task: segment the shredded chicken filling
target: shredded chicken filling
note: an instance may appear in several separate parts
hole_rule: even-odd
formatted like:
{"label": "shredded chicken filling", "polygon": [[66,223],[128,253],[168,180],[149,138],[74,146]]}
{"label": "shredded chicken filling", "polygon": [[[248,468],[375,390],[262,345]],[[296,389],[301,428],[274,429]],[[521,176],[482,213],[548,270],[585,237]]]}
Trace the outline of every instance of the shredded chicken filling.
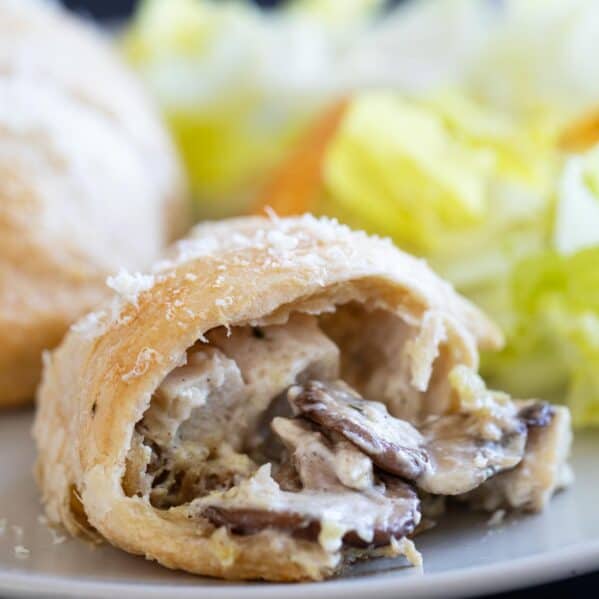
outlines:
{"label": "shredded chicken filling", "polygon": [[[414,533],[421,520],[421,496],[429,506],[439,496],[455,496],[477,507],[539,509],[564,480],[569,434],[568,413],[539,402],[520,403],[486,389],[478,376],[465,367],[453,367],[452,356],[444,347],[446,331],[434,315],[426,319],[420,331],[403,323],[399,317],[349,305],[319,320],[314,316],[295,314],[283,325],[216,328],[187,352],[184,363],[170,373],[155,392],[150,407],[135,428],[123,482],[125,493],[145,497],[160,511],[184,506],[189,516],[201,518],[236,535],[251,535],[266,530],[320,543],[326,551],[354,548],[371,552]],[[417,355],[426,363],[414,364]],[[393,368],[392,356],[400,362]]]}

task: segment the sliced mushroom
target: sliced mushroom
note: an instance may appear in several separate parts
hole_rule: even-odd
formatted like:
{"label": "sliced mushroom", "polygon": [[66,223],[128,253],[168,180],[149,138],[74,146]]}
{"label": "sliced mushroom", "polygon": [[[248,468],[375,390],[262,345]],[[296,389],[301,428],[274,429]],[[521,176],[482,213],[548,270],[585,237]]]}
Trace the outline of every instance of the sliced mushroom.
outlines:
{"label": "sliced mushroom", "polygon": [[375,480],[371,460],[343,438],[329,439],[308,422],[298,419],[276,418],[272,424],[273,431],[281,438],[286,448],[289,459],[283,467],[293,464],[302,488],[296,492],[285,491],[271,476],[271,464],[264,465],[254,476],[227,492],[217,492],[193,502],[193,509],[217,526],[227,526],[232,533],[246,535],[268,530],[288,533],[297,538],[317,540],[327,549],[338,550],[342,545],[363,548],[389,545],[392,537],[399,538],[411,534],[420,520],[418,495],[408,485],[392,477]]}
{"label": "sliced mushroom", "polygon": [[419,488],[430,493],[442,495],[457,495],[475,488],[497,473],[514,467],[521,461],[526,441],[526,425],[516,417],[507,421],[489,420],[489,428],[495,432],[490,439],[481,434],[481,416],[477,414],[452,414],[439,417],[420,428],[425,440],[426,450],[430,460],[429,468],[415,481]]}
{"label": "sliced mushroom", "polygon": [[462,498],[474,507],[491,511],[501,508],[516,509],[535,512],[542,510],[554,493],[571,482],[572,474],[567,462],[571,441],[570,415],[566,408],[559,406],[549,406],[543,402],[526,403],[519,413],[529,427],[529,431],[523,460],[516,468],[498,475]]}
{"label": "sliced mushroom", "polygon": [[505,394],[489,390],[480,376],[464,365],[453,369],[448,379],[455,394],[454,413],[432,418],[419,428],[425,439],[431,467],[417,482],[418,487],[433,494],[458,495],[474,489],[500,472],[512,469],[520,463],[524,454],[527,436],[527,426],[518,413],[518,406]]}
{"label": "sliced mushroom", "polygon": [[365,400],[356,392],[342,381],[327,383],[311,381],[305,385],[292,387],[287,396],[294,410],[325,428],[343,436],[367,454],[377,466],[390,473],[412,480],[416,479],[427,469],[428,457],[423,448],[424,441],[421,435],[411,424],[391,416],[384,404]]}
{"label": "sliced mushroom", "polygon": [[312,381],[302,387],[296,386],[290,390],[288,398],[295,410],[325,428],[344,436],[368,455],[378,467],[387,472],[414,481],[419,488],[434,494],[452,495],[464,493],[476,487],[496,473],[516,466],[523,456],[527,433],[526,426],[512,405],[494,406],[485,404],[484,409],[474,409],[466,412],[435,417],[418,430],[408,423],[390,415],[383,404],[363,399],[343,382],[325,383]]}
{"label": "sliced mushroom", "polygon": [[[343,545],[362,548],[389,545],[392,537],[399,539],[412,533],[420,520],[419,503],[416,493],[406,484],[396,480],[389,480],[366,492],[361,493],[340,487],[334,491],[303,490],[296,493],[282,491],[266,471],[262,468],[254,478],[225,493],[216,493],[193,502],[191,506],[200,515],[216,526],[225,526],[234,534],[249,535],[268,530],[290,534],[295,537],[319,542],[328,549],[337,550]],[[256,479],[263,479],[256,485]]]}
{"label": "sliced mushroom", "polygon": [[362,490],[371,488],[374,483],[372,461],[353,445],[341,437],[333,442],[317,431],[306,421],[298,419],[275,418],[272,422],[271,427],[284,443],[304,489],[319,490],[338,489],[340,485],[353,489]]}
{"label": "sliced mushroom", "polygon": [[399,539],[411,535],[421,520],[420,503],[417,494],[411,486],[395,477],[380,475],[379,479],[385,486],[384,495],[392,502],[393,508],[392,516],[385,528],[375,528],[372,540],[366,543],[356,531],[350,531],[344,537],[344,543],[354,547],[360,547],[373,546],[377,547],[387,545],[391,542],[391,538]]}
{"label": "sliced mushroom", "polygon": [[546,427],[550,424],[554,416],[555,412],[554,408],[549,403],[542,401],[533,401],[521,408],[517,416],[530,428]]}
{"label": "sliced mushroom", "polygon": [[240,535],[250,535],[258,533],[266,529],[273,529],[291,534],[297,538],[316,541],[320,532],[320,522],[316,519],[301,514],[284,511],[273,511],[248,508],[231,509],[213,506],[208,506],[201,514],[217,527],[226,526],[232,533]]}

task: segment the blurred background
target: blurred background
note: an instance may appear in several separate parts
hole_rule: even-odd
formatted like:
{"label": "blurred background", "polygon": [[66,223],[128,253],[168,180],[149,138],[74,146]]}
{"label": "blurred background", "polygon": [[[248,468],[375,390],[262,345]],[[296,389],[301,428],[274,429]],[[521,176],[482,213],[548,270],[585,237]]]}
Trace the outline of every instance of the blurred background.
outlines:
{"label": "blurred background", "polygon": [[[112,20],[130,16],[133,12],[135,7],[139,2],[139,0],[62,0],[63,5],[82,14],[86,14],[100,20]],[[253,0],[254,3],[264,8],[272,8],[285,2],[287,0]],[[398,4],[404,0],[388,0],[388,5]]]}
{"label": "blurred background", "polygon": [[482,369],[490,384],[519,396],[567,401],[578,427],[599,425],[599,193],[599,78],[595,64],[599,51],[599,2],[592,0],[461,0],[390,2],[383,0],[297,0],[260,2],[268,11],[248,1],[173,0],[113,1],[65,0],[66,6],[109,23],[115,46],[149,90],[171,131],[185,165],[197,220],[263,212],[267,205],[282,215],[306,212],[332,216],[355,227],[392,238],[401,247],[427,259],[434,268],[492,315],[507,335],[505,351],[483,357]]}
{"label": "blurred background", "polygon": [[[139,0],[62,0],[63,5],[82,14],[86,14],[101,20],[112,20],[130,16]],[[255,3],[266,8],[271,7],[279,3],[282,0],[255,0]]]}

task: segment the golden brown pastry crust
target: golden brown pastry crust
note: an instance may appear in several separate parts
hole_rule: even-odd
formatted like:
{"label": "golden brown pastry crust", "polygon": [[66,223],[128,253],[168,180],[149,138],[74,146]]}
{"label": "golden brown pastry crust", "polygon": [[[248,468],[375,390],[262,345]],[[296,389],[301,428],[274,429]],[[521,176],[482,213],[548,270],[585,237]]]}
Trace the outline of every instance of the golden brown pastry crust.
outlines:
{"label": "golden brown pastry crust", "polygon": [[0,407],[31,400],[40,375],[42,349],[56,347],[70,323],[105,297],[104,278],[121,266],[140,269],[153,261],[167,242],[180,233],[187,219],[182,173],[171,142],[141,88],[97,32],[43,2],[0,1],[0,339]]}
{"label": "golden brown pastry crust", "polygon": [[318,544],[277,537],[277,547],[267,531],[250,537],[230,536],[201,520],[181,517],[176,510],[159,512],[141,497],[126,497],[121,484],[135,423],[140,420],[161,380],[178,364],[188,348],[213,327],[258,323],[269,324],[285,322],[292,311],[319,312],[351,300],[395,312],[418,327],[425,313],[434,313],[445,322],[450,343],[460,362],[476,368],[478,346],[494,347],[502,343],[498,330],[479,311],[434,274],[425,263],[397,250],[389,241],[366,236],[330,221],[306,217],[290,219],[249,218],[199,225],[191,237],[178,244],[170,259],[156,266],[153,279],[138,280],[139,295],[131,292],[131,286],[123,285],[123,300],[79,322],[48,359],[38,397],[39,406],[34,429],[39,452],[37,475],[50,520],[63,523],[70,531],[106,539],[125,550],[155,559],[166,566],[229,579],[262,578],[273,580],[318,579],[330,574],[336,565]]}

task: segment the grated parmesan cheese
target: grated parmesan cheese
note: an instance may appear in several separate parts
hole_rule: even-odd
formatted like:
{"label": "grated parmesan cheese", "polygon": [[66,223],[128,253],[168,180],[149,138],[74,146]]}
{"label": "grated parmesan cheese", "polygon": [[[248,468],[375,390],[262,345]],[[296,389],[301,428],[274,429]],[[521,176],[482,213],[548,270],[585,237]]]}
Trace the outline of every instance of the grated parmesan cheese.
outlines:
{"label": "grated parmesan cheese", "polygon": [[240,248],[245,247],[251,245],[251,241],[250,238],[240,233],[233,233],[231,239],[234,245],[240,247]]}
{"label": "grated parmesan cheese", "polygon": [[296,237],[289,235],[277,230],[273,230],[268,232],[267,239],[271,246],[276,249],[282,251],[295,249],[298,245],[298,241]]}
{"label": "grated parmesan cheese", "polygon": [[107,278],[106,283],[108,287],[112,289],[126,302],[137,306],[139,294],[152,288],[155,282],[153,275],[144,275],[140,273],[131,274],[124,269],[122,269],[115,275]]}
{"label": "grated parmesan cheese", "polygon": [[[211,229],[209,234],[205,224],[198,225],[191,231],[190,236],[176,244],[174,257],[157,262],[152,270],[155,274],[193,260],[208,256],[215,256],[221,252],[231,250],[241,250],[251,248],[262,250],[267,249],[269,254],[284,260],[285,252],[296,249],[303,241],[310,245],[315,241],[335,245],[328,250],[336,259],[341,259],[347,252],[351,253],[352,242],[368,238],[375,239],[381,243],[381,250],[392,244],[391,239],[369,236],[361,231],[352,231],[348,226],[340,224],[336,219],[324,217],[318,218],[308,214],[298,217],[281,219],[272,211],[267,211],[268,221],[264,228],[245,233],[238,231],[228,235],[223,228],[216,227],[216,223],[210,223]],[[239,258],[233,258],[233,263],[239,266],[249,266],[248,262]],[[184,277],[188,280],[194,280],[195,275],[189,273]],[[218,265],[218,270],[226,270],[226,265]],[[287,260],[284,265],[290,264]],[[272,268],[276,265],[273,261]]]}
{"label": "grated parmesan cheese", "polygon": [[102,311],[93,312],[89,313],[71,325],[70,330],[86,338],[95,337],[101,330],[103,325],[105,324],[106,312],[102,310]]}

